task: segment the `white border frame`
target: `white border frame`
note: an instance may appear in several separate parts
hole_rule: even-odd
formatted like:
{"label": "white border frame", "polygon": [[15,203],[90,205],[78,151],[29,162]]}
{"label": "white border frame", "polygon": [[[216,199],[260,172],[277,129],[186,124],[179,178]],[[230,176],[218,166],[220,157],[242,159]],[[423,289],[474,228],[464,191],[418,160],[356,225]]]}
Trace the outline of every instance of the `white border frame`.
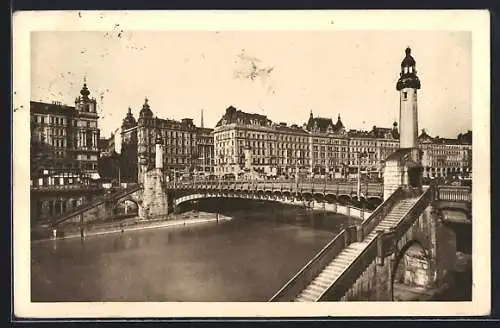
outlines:
{"label": "white border frame", "polygon": [[[490,228],[490,43],[489,12],[485,10],[455,11],[383,11],[158,11],[116,11],[112,12],[74,11],[16,12],[13,16],[13,108],[18,109],[13,114],[13,216],[14,314],[19,317],[42,318],[87,318],[96,317],[117,318],[140,317],[268,317],[363,316],[453,316],[484,315],[489,314],[491,297]],[[111,31],[115,23],[128,30],[253,30],[294,30],[298,31],[329,30],[407,30],[458,31],[472,31],[472,58],[473,170],[473,302],[418,302],[414,303],[378,302],[325,302],[308,304],[298,303],[220,303],[216,302],[206,303],[177,302],[167,303],[104,302],[94,303],[30,303],[30,241],[29,206],[26,205],[30,190],[29,171],[30,35],[30,31]]]}

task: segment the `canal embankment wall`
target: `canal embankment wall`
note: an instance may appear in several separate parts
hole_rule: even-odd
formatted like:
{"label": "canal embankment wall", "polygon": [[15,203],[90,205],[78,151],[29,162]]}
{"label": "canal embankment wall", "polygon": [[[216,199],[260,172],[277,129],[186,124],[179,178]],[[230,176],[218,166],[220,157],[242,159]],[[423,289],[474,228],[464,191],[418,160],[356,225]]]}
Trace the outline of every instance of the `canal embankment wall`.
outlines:
{"label": "canal embankment wall", "polygon": [[331,203],[315,202],[316,201],[307,202],[295,200],[280,200],[279,202],[284,204],[297,206],[304,207],[308,208],[312,210],[322,210],[327,212],[331,212],[348,216],[354,218],[358,219],[363,220],[369,217],[372,213],[372,211],[348,205],[343,205],[335,203],[329,204]]}
{"label": "canal embankment wall", "polygon": [[152,220],[141,220],[137,217],[117,222],[106,222],[89,225],[85,225],[83,228],[78,226],[70,227],[56,231],[55,235],[48,234],[41,236],[34,236],[32,242],[48,240],[52,240],[88,237],[116,233],[120,233],[143,230],[185,226],[188,225],[232,220],[230,216],[214,213],[200,212],[194,213],[190,212],[179,215],[166,217]]}

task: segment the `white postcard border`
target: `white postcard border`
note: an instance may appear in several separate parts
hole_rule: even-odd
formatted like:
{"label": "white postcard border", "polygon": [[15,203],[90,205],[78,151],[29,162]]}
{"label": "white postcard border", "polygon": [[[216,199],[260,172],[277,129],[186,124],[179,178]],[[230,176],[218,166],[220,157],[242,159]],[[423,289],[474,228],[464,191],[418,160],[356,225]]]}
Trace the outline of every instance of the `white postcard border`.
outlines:
{"label": "white postcard border", "polygon": [[[465,11],[385,11],[168,11],[125,11],[115,12],[79,11],[15,12],[13,18],[13,215],[14,314],[19,317],[44,318],[79,318],[102,317],[110,318],[147,317],[258,317],[373,316],[452,316],[485,315],[489,313],[491,292],[490,233],[490,47],[489,14],[487,10]],[[418,30],[441,31],[472,31],[472,71],[473,153],[473,218],[477,218],[473,224],[473,301],[469,302],[332,302],[306,304],[302,303],[255,303],[251,302],[231,303],[172,302],[168,303],[125,302],[67,303],[30,303],[30,283],[29,162],[30,42],[30,31],[111,31],[117,22],[123,30],[197,30],[230,30],[237,31],[294,30],[298,31],[331,30]]]}

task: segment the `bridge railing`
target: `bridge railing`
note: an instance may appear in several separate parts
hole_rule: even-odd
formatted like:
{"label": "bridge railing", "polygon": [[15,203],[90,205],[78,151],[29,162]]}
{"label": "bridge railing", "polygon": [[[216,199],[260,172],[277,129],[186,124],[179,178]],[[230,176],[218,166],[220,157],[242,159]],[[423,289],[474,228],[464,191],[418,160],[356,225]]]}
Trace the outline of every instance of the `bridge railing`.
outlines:
{"label": "bridge railing", "polygon": [[466,186],[436,186],[436,200],[450,201],[467,202],[472,202],[472,197],[471,188]]}
{"label": "bridge railing", "polygon": [[398,201],[404,196],[404,190],[400,187],[394,192],[382,203],[377,207],[367,219],[363,221],[358,231],[358,239],[359,241],[363,240],[365,236],[372,232],[372,231],[387,215]]}
{"label": "bridge railing", "polygon": [[303,290],[309,285],[312,281],[341,251],[355,239],[356,226],[345,228],[334,238],[319,252],[295,275],[274,295],[269,300],[269,302],[289,302],[294,300],[299,294]]}
{"label": "bridge railing", "polygon": [[[344,193],[350,195],[357,192],[357,184],[347,181],[323,184],[321,183],[301,182],[298,184],[293,181],[229,181],[222,180],[218,181],[194,181],[175,183],[171,182],[165,183],[166,189],[210,189],[229,190],[233,189],[238,190],[246,190],[250,191],[254,190],[273,191],[306,192],[318,192],[340,194]],[[360,186],[360,190],[363,195],[375,194],[380,195],[383,191],[383,185],[375,183],[365,183]]]}
{"label": "bridge railing", "polygon": [[92,185],[82,184],[65,184],[63,185],[41,185],[31,186],[30,189],[31,191],[36,192],[66,191],[81,190],[86,190],[93,191],[105,189],[103,187],[99,185],[95,185],[91,184]]}
{"label": "bridge railing", "polygon": [[383,245],[384,241],[389,240],[389,233],[395,237],[390,239],[392,246],[392,241],[397,240],[396,238],[400,238],[428,205],[432,198],[432,194],[429,188],[424,192],[409,210],[401,219],[394,230],[390,232],[379,231],[377,238],[376,236],[355,259],[340,275],[317,301],[322,301],[327,300],[331,301],[341,299],[357,280],[376,259],[378,255],[385,255],[383,249],[378,245]]}
{"label": "bridge railing", "polygon": [[340,275],[320,297],[318,301],[330,300],[328,301],[336,300],[340,300],[362,274],[375,259],[377,255],[377,238],[376,238],[368,244],[359,255]]}

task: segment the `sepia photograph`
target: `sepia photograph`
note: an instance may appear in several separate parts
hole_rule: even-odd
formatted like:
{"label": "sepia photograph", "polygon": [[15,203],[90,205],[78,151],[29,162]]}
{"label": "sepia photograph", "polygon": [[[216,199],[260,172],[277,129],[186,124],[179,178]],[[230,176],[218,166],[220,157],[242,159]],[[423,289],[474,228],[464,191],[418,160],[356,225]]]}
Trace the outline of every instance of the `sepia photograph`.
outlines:
{"label": "sepia photograph", "polygon": [[14,16],[13,159],[14,312],[24,317],[135,317],[413,315],[487,315],[490,307],[489,118],[489,16],[487,11],[434,11],[172,12],[74,12],[21,12]]}

